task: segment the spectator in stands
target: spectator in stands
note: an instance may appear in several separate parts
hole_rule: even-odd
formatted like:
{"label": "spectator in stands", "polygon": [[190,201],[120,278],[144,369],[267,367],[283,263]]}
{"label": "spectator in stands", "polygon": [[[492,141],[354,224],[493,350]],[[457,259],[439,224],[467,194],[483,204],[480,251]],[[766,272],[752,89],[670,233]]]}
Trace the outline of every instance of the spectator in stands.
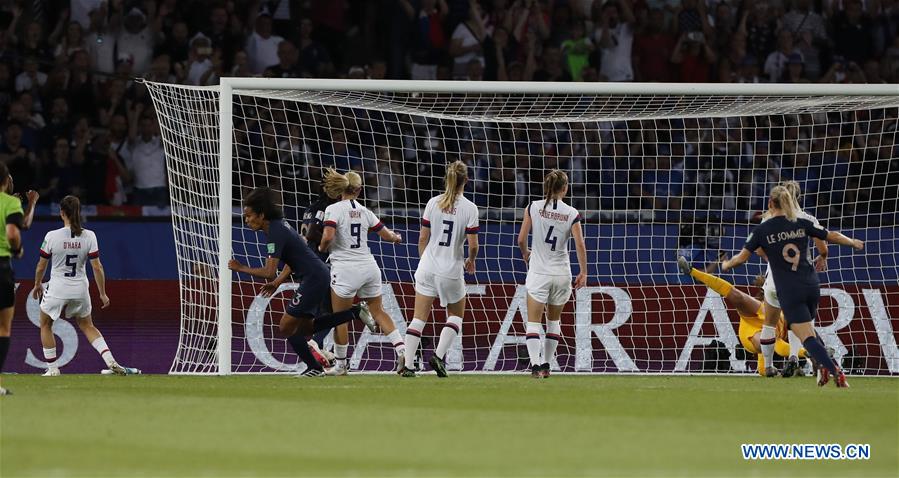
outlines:
{"label": "spectator in stands", "polygon": [[91,68],[97,72],[102,74],[109,75],[115,71],[115,54],[117,47],[117,37],[109,28],[107,3],[103,2],[97,7],[91,10],[89,14],[90,20],[89,28],[85,38],[85,44],[90,60]]}
{"label": "spectator in stands", "polygon": [[212,60],[213,52],[210,40],[201,34],[198,34],[191,42],[186,83],[192,85],[206,85],[218,83],[218,78]]}
{"label": "spectator in stands", "polygon": [[413,32],[414,38],[411,54],[411,80],[436,80],[437,67],[445,58],[447,54],[447,39],[444,30],[444,24],[449,8],[445,0],[421,0],[420,7],[417,12],[409,0],[400,0],[400,4],[408,18],[414,22]]}
{"label": "spectator in stands", "polygon": [[299,52],[292,42],[288,40],[284,40],[278,46],[277,55],[279,60],[277,64],[271,65],[265,71],[264,76],[278,78],[295,78],[300,76],[299,63]]}
{"label": "spectator in stands", "polygon": [[42,25],[38,22],[32,21],[27,25],[23,38],[19,40],[18,47],[18,53],[20,57],[35,57],[38,61],[49,60],[53,57],[47,47],[46,40]]}
{"label": "spectator in stands", "polygon": [[11,104],[9,109],[8,124],[15,124],[19,127],[20,139],[22,145],[30,152],[36,152],[39,146],[39,132],[36,128],[28,111],[25,106],[18,100]]}
{"label": "spectator in stands", "polygon": [[824,17],[812,9],[812,0],[794,0],[790,11],[784,15],[782,28],[791,33],[797,38],[801,37],[805,33],[809,33],[812,43],[819,47],[825,43],[827,39],[827,30]]}
{"label": "spectator in stands", "polygon": [[90,12],[100,7],[106,0],[72,0],[69,4],[69,14],[71,21],[79,24],[82,28],[87,29],[90,25]]}
{"label": "spectator in stands", "polygon": [[50,202],[59,202],[65,195],[79,193],[83,177],[80,164],[76,164],[71,151],[69,140],[65,137],[56,137],[53,142],[54,146],[50,157],[43,167],[45,171],[43,184],[39,191],[42,200],[46,200]]}
{"label": "spectator in stands", "polygon": [[798,52],[794,52],[788,57],[787,64],[784,75],[781,79],[781,82],[788,83],[806,83],[810,82],[805,72],[803,57]]}
{"label": "spectator in stands", "polygon": [[568,27],[571,33],[569,38],[562,42],[562,51],[565,56],[566,63],[570,74],[574,81],[582,81],[582,71],[589,63],[589,58],[594,49],[594,45],[586,35],[583,22],[575,21]]}
{"label": "spectator in stands", "polygon": [[660,9],[654,8],[649,11],[647,21],[643,27],[636,33],[634,43],[634,62],[635,78],[639,81],[664,82],[671,81],[670,69],[670,60],[674,38],[666,29],[664,12]]}
{"label": "spectator in stands", "polygon": [[632,49],[634,38],[634,26],[635,18],[631,6],[631,0],[611,0],[603,3],[599,25],[594,33],[593,41],[599,49],[600,77],[606,81],[631,81],[635,78],[632,63]]}
{"label": "spectator in stands", "polygon": [[764,67],[764,72],[768,77],[769,81],[773,83],[780,82],[785,75],[787,63],[792,55],[798,55],[800,59],[800,63],[803,63],[801,52],[793,46],[793,34],[785,29],[779,32],[778,37],[778,49],[770,54],[766,59]]}
{"label": "spectator in stands", "polygon": [[68,24],[68,25],[60,43],[57,46],[53,53],[54,58],[69,58],[74,52],[83,50],[85,47],[85,42],[83,36],[83,31],[81,25],[75,21]]}
{"label": "spectator in stands", "polygon": [[47,74],[38,70],[38,60],[34,57],[27,57],[23,63],[23,70],[15,79],[15,90],[18,94],[24,91],[39,90],[43,88],[47,81]]}
{"label": "spectator in stands", "polygon": [[234,32],[229,22],[229,14],[227,8],[221,4],[215,4],[210,10],[209,25],[203,32],[211,41],[213,49],[221,49],[224,63],[223,67],[227,70],[234,66],[233,61],[235,55],[243,46],[243,41],[239,32]]}
{"label": "spectator in stands", "polygon": [[706,41],[703,33],[698,31],[683,33],[672,51],[671,62],[679,66],[679,81],[684,82],[709,82],[711,65],[716,61],[716,54]]}
{"label": "spectator in stands", "polygon": [[155,47],[159,39],[159,30],[161,19],[155,16],[155,3],[147,1],[146,6],[154,6],[154,11],[147,13],[136,7],[130,8],[123,20],[123,27],[119,32],[117,38],[117,50],[120,58],[124,56],[130,58],[133,72],[140,75],[144,74],[149,68],[152,60]]}
{"label": "spectator in stands", "polygon": [[483,43],[487,35],[484,26],[479,3],[474,0],[470,0],[468,6],[468,14],[466,20],[458,24],[452,35],[449,48],[449,54],[453,59],[454,66],[452,74],[454,78],[463,79],[467,76],[469,63],[473,60],[478,60],[483,66],[484,60]]}
{"label": "spectator in stands", "polygon": [[46,150],[52,149],[53,145],[52,143],[55,138],[69,134],[72,126],[70,121],[68,104],[65,98],[60,96],[52,99],[50,103],[49,114],[46,125],[42,132],[42,136],[41,149]]}
{"label": "spectator in stands", "polygon": [[34,189],[36,185],[38,161],[34,148],[23,142],[23,129],[17,122],[10,122],[6,128],[3,142],[0,146],[0,161],[8,166],[10,174],[14,176],[17,185],[24,190]]}
{"label": "spectator in stands", "polygon": [[143,103],[135,103],[129,109],[129,135],[128,144],[130,155],[130,161],[126,164],[134,181],[133,204],[146,206],[150,205],[163,206],[168,202],[168,195],[166,185],[166,176],[165,157],[161,141],[157,131],[157,126],[154,121],[154,115],[145,112],[145,107]]}
{"label": "spectator in stands", "polygon": [[308,19],[303,19],[300,24],[300,38],[299,42],[300,56],[300,65],[303,76],[316,77],[326,77],[326,75],[331,74],[334,66],[329,53],[325,47],[313,39],[312,35],[314,30],[313,23]]}
{"label": "spectator in stands", "polygon": [[741,8],[742,12],[738,33],[746,37],[747,52],[757,58],[766,58],[775,49],[776,33],[778,29],[778,21],[771,13],[768,0],[757,0],[751,1],[743,0]]}
{"label": "spectator in stands", "polygon": [[863,10],[861,0],[845,0],[842,4],[843,9],[836,13],[833,18],[834,49],[836,53],[850,61],[860,65],[873,56],[874,52],[873,31],[873,23],[868,15]]}
{"label": "spectator in stands", "polygon": [[544,47],[541,57],[542,63],[541,67],[533,75],[533,80],[538,81],[571,81],[571,77],[569,72],[562,60],[562,56],[559,48],[548,43]]}
{"label": "spectator in stands", "polygon": [[249,60],[250,71],[255,75],[262,74],[267,67],[278,63],[278,58],[277,53],[278,45],[285,40],[281,37],[272,33],[272,21],[270,13],[267,9],[263,9],[256,17],[255,28],[253,32],[248,38],[244,48]]}
{"label": "spectator in stands", "polygon": [[185,22],[180,21],[173,24],[170,34],[166,34],[165,41],[158,45],[155,51],[155,55],[166,54],[173,63],[182,63],[187,64],[189,55],[194,41],[199,37],[190,38],[190,30]]}

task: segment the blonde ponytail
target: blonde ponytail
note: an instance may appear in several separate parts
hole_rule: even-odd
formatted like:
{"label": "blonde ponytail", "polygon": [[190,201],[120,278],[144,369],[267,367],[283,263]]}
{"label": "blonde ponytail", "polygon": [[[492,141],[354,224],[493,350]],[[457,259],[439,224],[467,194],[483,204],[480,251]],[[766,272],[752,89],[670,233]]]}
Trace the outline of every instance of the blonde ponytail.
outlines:
{"label": "blonde ponytail", "polygon": [[774,207],[783,211],[787,219],[792,222],[795,222],[798,216],[800,210],[796,199],[788,188],[784,186],[777,186],[772,189],[771,196],[771,200]]}
{"label": "blonde ponytail", "polygon": [[438,201],[438,207],[443,210],[451,209],[457,200],[461,193],[467,180],[467,167],[462,161],[458,160],[448,165],[445,177],[445,191]]}
{"label": "blonde ponytail", "polygon": [[323,183],[322,187],[326,195],[334,199],[339,199],[344,193],[356,193],[361,188],[362,184],[361,177],[356,173],[352,171],[342,175],[332,168],[327,168],[323,176]]}
{"label": "blonde ponytail", "polygon": [[801,203],[800,202],[801,194],[801,190],[800,186],[798,182],[794,180],[788,180],[779,184],[786,188],[790,192],[797,204]]}
{"label": "blonde ponytail", "polygon": [[563,191],[568,183],[568,178],[565,172],[558,169],[554,169],[548,173],[545,177],[543,185],[545,202],[543,208],[544,212],[546,210],[547,204]]}

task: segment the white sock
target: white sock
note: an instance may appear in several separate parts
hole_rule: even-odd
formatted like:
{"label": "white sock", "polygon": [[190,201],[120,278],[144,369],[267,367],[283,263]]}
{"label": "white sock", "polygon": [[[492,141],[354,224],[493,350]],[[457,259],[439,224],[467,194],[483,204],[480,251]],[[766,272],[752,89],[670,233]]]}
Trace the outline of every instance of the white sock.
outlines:
{"label": "white sock", "polygon": [[421,333],[426,323],[418,318],[413,318],[407,329],[405,337],[406,350],[405,361],[405,367],[410,370],[414,370],[414,364],[415,356],[420,344],[421,338]]}
{"label": "white sock", "polygon": [[112,366],[116,362],[107,345],[104,338],[100,336],[91,343],[91,344],[100,355],[108,367]]}
{"label": "white sock", "polygon": [[548,319],[544,345],[544,358],[543,356],[544,363],[551,363],[561,339],[561,320],[553,321]]}
{"label": "white sock", "polygon": [[347,363],[346,361],[348,346],[347,344],[341,345],[335,343],[334,347],[334,351],[336,359],[336,365],[343,368],[347,368]]}
{"label": "white sock", "polygon": [[526,342],[531,364],[532,366],[537,365],[542,365],[540,336],[543,330],[542,324],[538,323],[528,322],[526,329],[527,333],[526,338],[527,338]]}
{"label": "white sock", "polygon": [[463,318],[456,316],[449,316],[441,332],[437,347],[435,353],[440,359],[444,359],[448,350],[452,345],[457,336],[461,333],[462,322]]}
{"label": "white sock", "polygon": [[788,331],[788,338],[790,349],[790,357],[798,357],[799,352],[801,347],[801,342],[798,338],[792,331]]}
{"label": "white sock", "polygon": [[49,369],[57,368],[56,366],[57,352],[55,347],[50,348],[43,348],[44,357]]}
{"label": "white sock", "polygon": [[405,353],[405,344],[403,338],[398,329],[394,329],[392,332],[387,335],[388,340],[391,342],[394,348],[397,355],[398,356]]}
{"label": "white sock", "polygon": [[776,331],[775,327],[764,325],[761,330],[759,339],[762,352],[766,367],[773,367],[773,359],[774,347],[776,340]]}

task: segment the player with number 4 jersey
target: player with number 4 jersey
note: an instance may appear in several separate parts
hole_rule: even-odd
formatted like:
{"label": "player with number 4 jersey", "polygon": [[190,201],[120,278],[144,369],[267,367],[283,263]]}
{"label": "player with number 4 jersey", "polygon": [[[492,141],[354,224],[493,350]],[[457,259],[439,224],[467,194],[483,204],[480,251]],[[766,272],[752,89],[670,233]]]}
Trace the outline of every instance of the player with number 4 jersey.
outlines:
{"label": "player with number 4 jersey", "polygon": [[[532,202],[525,210],[523,222],[518,237],[518,244],[524,259],[529,266],[526,281],[528,311],[527,344],[531,365],[531,373],[534,378],[547,378],[550,373],[550,365],[561,337],[561,315],[564,305],[570,298],[572,290],[570,261],[568,247],[569,238],[574,237],[580,273],[575,278],[575,289],[586,285],[586,251],[582,228],[582,219],[578,211],[562,201],[569,190],[567,174],[559,170],[553,170],[544,178],[544,199]],[[542,321],[544,308],[547,313],[547,328],[542,358],[539,336],[543,334]],[[533,230],[530,250],[528,247],[527,235]]]}
{"label": "player with number 4 jersey", "polygon": [[[63,198],[60,204],[60,216],[65,226],[47,233],[40,249],[40,258],[36,267],[33,297],[40,300],[40,329],[44,355],[47,365],[45,376],[57,376],[61,374],[56,363],[57,357],[55,337],[51,325],[65,313],[70,318],[75,319],[82,332],[104,361],[111,372],[120,375],[140,374],[140,370],[118,364],[99,330],[92,323],[92,308],[85,265],[90,261],[99,291],[102,308],[107,308],[110,302],[105,289],[105,274],[100,258],[100,253],[96,236],[92,231],[83,228],[79,198],[70,195]],[[45,290],[42,283],[48,263],[52,264],[49,282]]]}
{"label": "player with number 4 jersey", "polygon": [[[420,344],[422,331],[428,319],[435,299],[439,299],[441,306],[447,308],[447,320],[441,332],[437,347],[429,362],[438,377],[446,377],[445,355],[460,333],[466,305],[464,271],[473,274],[479,246],[478,241],[479,218],[477,206],[462,195],[467,181],[467,168],[463,162],[457,161],[447,166],[444,193],[428,200],[422,218],[418,247],[420,259],[415,275],[415,295],[414,316],[407,329],[405,340],[407,347],[404,365],[399,374],[405,377],[415,377],[414,363],[415,354]],[[468,245],[468,259],[463,252],[466,240]]]}

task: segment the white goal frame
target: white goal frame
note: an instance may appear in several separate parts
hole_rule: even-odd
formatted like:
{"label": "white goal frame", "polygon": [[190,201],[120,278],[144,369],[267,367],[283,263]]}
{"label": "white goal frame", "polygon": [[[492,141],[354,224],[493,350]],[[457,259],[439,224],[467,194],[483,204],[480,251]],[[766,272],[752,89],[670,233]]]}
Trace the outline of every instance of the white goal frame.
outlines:
{"label": "white goal frame", "polygon": [[232,272],[227,268],[231,249],[233,217],[232,192],[232,113],[233,98],[236,93],[257,90],[337,91],[348,92],[497,94],[598,95],[680,95],[693,97],[712,96],[860,96],[899,96],[899,85],[876,85],[862,84],[848,85],[826,84],[728,84],[598,83],[509,82],[370,80],[246,78],[221,78],[219,86],[208,88],[219,92],[219,171],[220,175],[219,194],[219,244],[217,356],[219,376],[232,374],[231,354],[232,332]]}

